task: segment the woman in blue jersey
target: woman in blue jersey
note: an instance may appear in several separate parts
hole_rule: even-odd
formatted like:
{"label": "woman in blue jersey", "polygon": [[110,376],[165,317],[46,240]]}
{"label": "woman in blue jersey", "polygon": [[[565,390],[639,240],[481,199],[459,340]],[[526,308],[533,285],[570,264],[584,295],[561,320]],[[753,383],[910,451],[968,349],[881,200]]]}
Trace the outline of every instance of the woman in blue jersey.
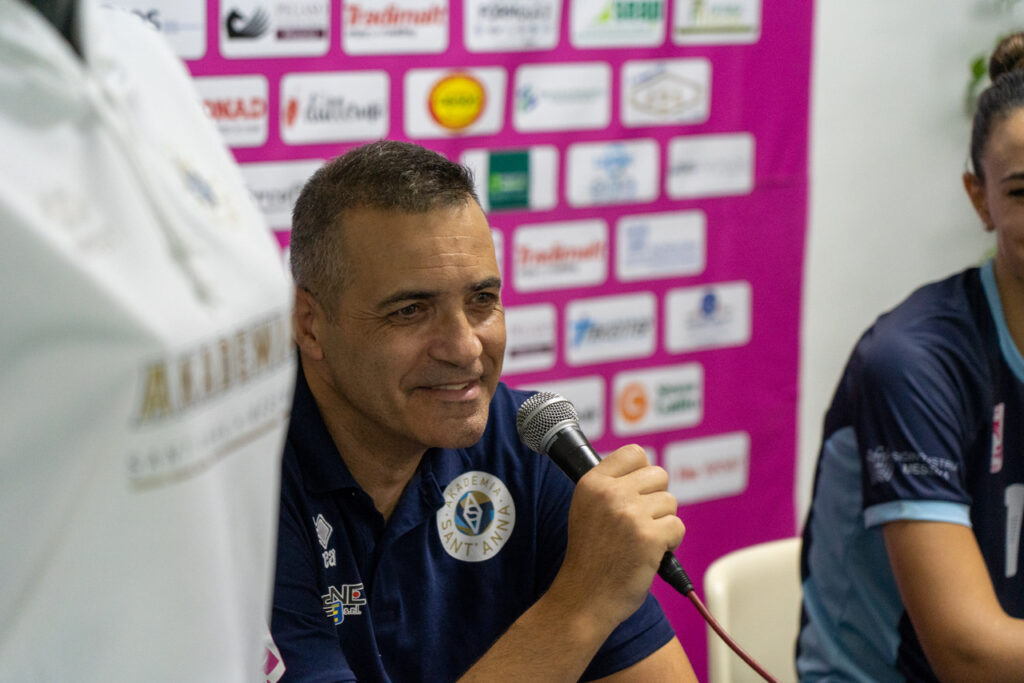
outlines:
{"label": "woman in blue jersey", "polygon": [[812,504],[805,528],[802,570],[804,582],[803,623],[797,645],[797,666],[801,681],[1024,681],[1024,567],[1021,561],[1021,520],[1024,509],[1024,161],[1024,33],[1002,40],[990,61],[991,86],[980,96],[971,141],[972,169],[962,177],[968,195],[987,231],[995,232],[997,249],[993,259],[917,290],[895,309],[881,316],[856,344],[827,415]]}

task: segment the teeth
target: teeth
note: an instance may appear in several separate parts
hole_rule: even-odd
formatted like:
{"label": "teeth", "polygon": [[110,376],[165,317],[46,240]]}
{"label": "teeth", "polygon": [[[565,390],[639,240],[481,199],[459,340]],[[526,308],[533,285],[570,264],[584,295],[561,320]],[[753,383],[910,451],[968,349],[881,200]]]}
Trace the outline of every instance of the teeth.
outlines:
{"label": "teeth", "polygon": [[460,390],[466,388],[468,385],[468,383],[460,383],[462,384],[439,385],[437,388],[441,390]]}

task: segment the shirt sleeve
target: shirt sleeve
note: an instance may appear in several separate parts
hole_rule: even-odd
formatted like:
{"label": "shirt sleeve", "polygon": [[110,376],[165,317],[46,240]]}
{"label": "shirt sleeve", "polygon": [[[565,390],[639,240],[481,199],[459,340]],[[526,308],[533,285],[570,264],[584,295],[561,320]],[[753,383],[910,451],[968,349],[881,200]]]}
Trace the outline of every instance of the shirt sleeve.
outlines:
{"label": "shirt sleeve", "polygon": [[648,593],[644,602],[638,610],[615,629],[599,650],[582,676],[581,681],[589,681],[605,677],[622,670],[644,659],[659,649],[673,638],[675,634],[672,627],[653,594]]}
{"label": "shirt sleeve", "polygon": [[852,371],[861,381],[853,383],[854,423],[862,466],[863,504],[867,526],[902,519],[925,519],[969,524],[970,497],[967,487],[966,455],[977,428],[970,405],[972,392],[969,372],[965,372],[962,357],[948,348],[946,341],[911,334],[887,335],[881,333],[864,339],[854,357]]}
{"label": "shirt sleeve", "polygon": [[356,681],[329,621],[323,616],[321,599],[317,589],[320,582],[313,554],[309,549],[313,541],[303,521],[301,480],[294,457],[289,458],[289,448],[284,459],[277,560],[271,627],[272,636],[280,651],[285,670],[281,683],[339,683]]}

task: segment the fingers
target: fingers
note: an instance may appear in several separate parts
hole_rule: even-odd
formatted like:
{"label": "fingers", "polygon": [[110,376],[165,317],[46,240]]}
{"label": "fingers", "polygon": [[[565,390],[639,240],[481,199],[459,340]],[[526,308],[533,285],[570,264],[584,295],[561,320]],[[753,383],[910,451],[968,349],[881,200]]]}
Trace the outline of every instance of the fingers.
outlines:
{"label": "fingers", "polygon": [[668,490],[668,474],[663,468],[649,464],[646,454],[639,445],[631,444],[618,449],[607,456],[579,482],[605,499],[605,503],[610,509],[631,510],[640,518],[659,520],[670,517],[676,519],[666,522],[668,530],[667,537],[674,539],[674,546],[680,542],[684,531],[682,523],[676,516],[678,505],[676,498]]}
{"label": "fingers", "polygon": [[685,526],[681,519],[673,513],[655,520],[656,523],[662,526],[661,532],[663,538],[668,542],[666,549],[673,550],[677,548],[681,543],[685,534]]}
{"label": "fingers", "polygon": [[629,444],[618,449],[607,456],[594,468],[599,474],[613,478],[622,479],[637,492],[641,494],[653,493],[668,490],[668,474],[663,468],[650,464],[644,451],[641,447],[635,444]]}
{"label": "fingers", "polygon": [[621,447],[604,457],[601,462],[595,468],[607,476],[616,477],[625,475],[650,464],[643,449],[638,444],[630,444]]}
{"label": "fingers", "polygon": [[675,549],[681,542],[686,528],[676,515],[678,508],[676,499],[668,490],[668,476],[664,469],[650,464],[642,448],[630,444],[612,452],[579,480],[570,506],[568,547],[562,570],[569,578],[567,586],[583,585],[587,587],[587,603],[601,607],[601,614],[614,616],[615,623],[634,611],[644,598],[666,550]]}

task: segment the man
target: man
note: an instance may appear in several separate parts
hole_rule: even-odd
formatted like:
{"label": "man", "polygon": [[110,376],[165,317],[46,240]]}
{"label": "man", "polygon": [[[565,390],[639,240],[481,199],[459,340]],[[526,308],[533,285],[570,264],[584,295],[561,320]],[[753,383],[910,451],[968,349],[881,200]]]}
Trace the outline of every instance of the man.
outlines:
{"label": "man", "polygon": [[407,680],[556,681],[604,678],[620,681],[694,680],[692,668],[649,589],[662,555],[680,542],[684,531],[663,470],[649,465],[641,448],[619,448],[579,481],[577,488],[546,458],[520,444],[513,425],[516,411],[528,394],[498,384],[506,340],[499,279],[489,226],[475,197],[471,178],[462,167],[414,144],[381,141],[351,151],[318,171],[304,187],[294,211],[291,257],[297,290],[294,326],[301,365],[285,457],[277,573],[272,629],[287,670],[285,681]]}

